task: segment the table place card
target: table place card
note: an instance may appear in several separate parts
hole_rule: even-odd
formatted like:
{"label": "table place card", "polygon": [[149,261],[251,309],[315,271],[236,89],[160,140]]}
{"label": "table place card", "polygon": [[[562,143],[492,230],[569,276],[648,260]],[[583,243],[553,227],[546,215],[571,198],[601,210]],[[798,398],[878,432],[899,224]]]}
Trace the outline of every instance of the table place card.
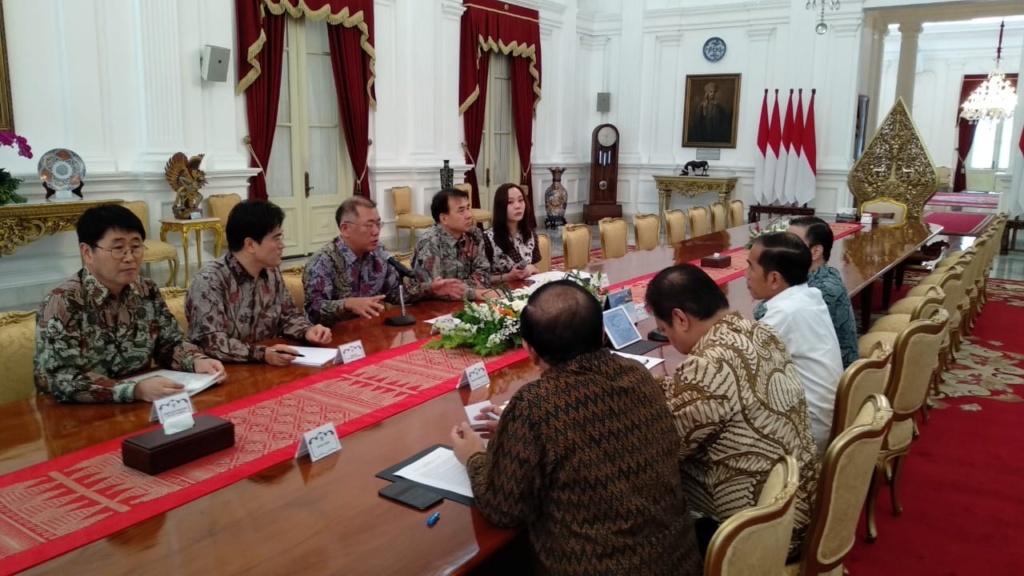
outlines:
{"label": "table place card", "polygon": [[355,341],[339,346],[339,351],[341,358],[343,364],[347,364],[367,357],[360,339]]}
{"label": "table place card", "polygon": [[172,395],[154,401],[152,410],[164,428],[165,434],[170,435],[190,428],[194,426],[193,414],[194,410],[187,391]]}
{"label": "table place card", "polygon": [[312,462],[315,462],[342,449],[334,423],[327,423],[304,433],[302,438],[298,446],[295,457],[297,459],[308,454]]}
{"label": "table place card", "polygon": [[599,288],[604,289],[608,288],[611,285],[610,280],[607,274],[602,274],[599,283]]}
{"label": "table place card", "polygon": [[463,387],[461,386],[469,385],[472,390],[478,389],[488,385],[490,381],[486,368],[483,362],[481,361],[466,368],[457,384],[456,389]]}
{"label": "table place card", "polygon": [[873,222],[873,218],[870,213],[866,213],[861,216],[860,223],[865,226],[871,226]]}
{"label": "table place card", "polygon": [[638,305],[634,302],[633,304],[635,317],[635,323],[642,322],[640,321],[646,320],[650,317],[647,311],[645,306]]}

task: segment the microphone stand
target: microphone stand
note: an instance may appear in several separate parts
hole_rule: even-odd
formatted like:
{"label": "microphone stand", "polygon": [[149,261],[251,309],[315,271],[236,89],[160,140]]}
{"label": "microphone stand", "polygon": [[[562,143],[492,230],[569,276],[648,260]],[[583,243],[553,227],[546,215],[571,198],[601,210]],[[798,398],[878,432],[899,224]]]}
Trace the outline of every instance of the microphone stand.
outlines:
{"label": "microphone stand", "polygon": [[416,319],[412,316],[407,314],[406,312],[404,296],[404,279],[400,279],[399,290],[401,313],[401,315],[389,317],[384,320],[384,324],[391,326],[406,326],[416,324]]}

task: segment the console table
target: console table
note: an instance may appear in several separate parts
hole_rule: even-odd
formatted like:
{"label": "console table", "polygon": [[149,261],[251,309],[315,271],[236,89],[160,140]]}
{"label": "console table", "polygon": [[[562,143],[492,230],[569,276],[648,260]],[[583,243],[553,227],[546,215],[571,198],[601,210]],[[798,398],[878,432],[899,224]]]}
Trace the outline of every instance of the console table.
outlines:
{"label": "console table", "polygon": [[717,194],[719,201],[728,206],[729,200],[738,180],[737,176],[724,178],[691,176],[665,176],[653,175],[659,194],[660,215],[662,230],[666,229],[665,212],[670,209],[670,201],[673,193],[689,198],[693,198],[704,194],[713,193]]}
{"label": "console table", "polygon": [[65,202],[44,201],[0,206],[0,256],[12,255],[19,247],[35,241],[45,236],[67,231],[74,230],[82,213],[88,209],[105,204],[123,204],[123,200],[110,200],[88,201],[77,200]]}

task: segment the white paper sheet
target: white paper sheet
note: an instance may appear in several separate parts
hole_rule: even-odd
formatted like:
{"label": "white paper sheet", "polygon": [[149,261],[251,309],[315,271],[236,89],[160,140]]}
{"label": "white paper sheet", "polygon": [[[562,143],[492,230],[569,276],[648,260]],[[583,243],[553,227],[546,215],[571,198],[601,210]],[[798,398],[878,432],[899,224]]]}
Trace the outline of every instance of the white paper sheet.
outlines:
{"label": "white paper sheet", "polygon": [[612,353],[623,357],[635,360],[643,364],[649,370],[654,368],[664,362],[664,359],[660,358],[630,354],[616,351],[612,351]]}
{"label": "white paper sheet", "polygon": [[338,348],[333,348],[294,346],[288,346],[304,356],[300,357],[294,357],[293,364],[298,365],[319,367],[336,361],[339,353]]}
{"label": "white paper sheet", "polygon": [[439,447],[415,462],[395,472],[396,475],[425,485],[457,493],[464,496],[472,497],[473,493],[466,468],[457,460],[452,449]]}
{"label": "white paper sheet", "polygon": [[170,370],[157,370],[140,375],[136,379],[139,381],[153,377],[163,377],[181,384],[185,386],[185,392],[192,396],[219,382],[225,378],[225,373],[221,372],[214,374],[207,374],[193,373]]}
{"label": "white paper sheet", "polygon": [[[524,279],[526,283],[540,283],[561,280],[567,277],[569,273],[562,271],[549,271],[535,274]],[[583,271],[576,271],[577,275],[582,278],[589,278],[590,274]]]}

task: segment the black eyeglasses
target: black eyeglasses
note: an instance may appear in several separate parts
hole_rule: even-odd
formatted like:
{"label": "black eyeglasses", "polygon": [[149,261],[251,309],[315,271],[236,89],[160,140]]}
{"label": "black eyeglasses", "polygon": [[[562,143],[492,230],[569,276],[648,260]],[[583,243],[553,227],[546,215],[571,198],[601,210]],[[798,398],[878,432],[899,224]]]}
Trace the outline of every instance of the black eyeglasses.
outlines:
{"label": "black eyeglasses", "polygon": [[144,245],[120,246],[112,248],[108,248],[97,245],[93,247],[109,252],[115,259],[122,259],[130,252],[134,258],[144,254],[147,249],[148,248]]}

